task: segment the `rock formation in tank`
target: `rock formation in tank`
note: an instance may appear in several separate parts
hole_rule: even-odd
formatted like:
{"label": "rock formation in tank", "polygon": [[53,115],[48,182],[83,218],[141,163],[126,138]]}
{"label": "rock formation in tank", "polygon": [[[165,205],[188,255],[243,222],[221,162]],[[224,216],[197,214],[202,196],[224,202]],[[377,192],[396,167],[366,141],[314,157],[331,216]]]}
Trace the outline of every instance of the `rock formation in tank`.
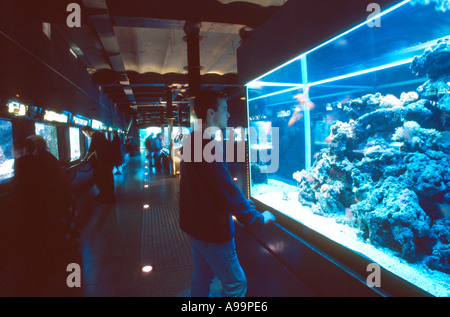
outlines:
{"label": "rock formation in tank", "polygon": [[359,229],[361,238],[376,246],[388,248],[409,262],[422,262],[432,269],[450,273],[450,221],[448,211],[450,199],[450,51],[450,38],[439,41],[411,62],[411,70],[419,76],[427,75],[429,80],[419,87],[416,92],[405,92],[399,99],[391,95],[371,94],[349,101],[344,106],[344,110],[351,119],[348,123],[338,122],[331,127],[329,146],[321,151],[309,172],[303,171],[293,174],[300,187],[298,200],[305,206],[309,206],[314,213],[334,218],[338,221]]}

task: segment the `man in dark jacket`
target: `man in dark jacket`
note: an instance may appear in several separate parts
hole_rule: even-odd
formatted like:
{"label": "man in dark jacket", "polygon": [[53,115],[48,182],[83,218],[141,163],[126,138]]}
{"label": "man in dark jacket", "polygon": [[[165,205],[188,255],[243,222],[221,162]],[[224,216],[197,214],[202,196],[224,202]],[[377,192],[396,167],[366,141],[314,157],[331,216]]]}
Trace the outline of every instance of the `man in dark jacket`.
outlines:
{"label": "man in dark jacket", "polygon": [[154,138],[154,134],[152,133],[147,137],[145,141],[145,146],[148,152],[147,157],[148,158],[150,162],[150,166],[152,166],[154,165],[153,160],[153,155],[152,142]]}
{"label": "man in dark jacket", "polygon": [[[191,290],[191,296],[210,296],[210,285],[215,275],[223,285],[222,296],[245,296],[247,288],[246,278],[237,258],[234,241],[234,224],[232,214],[236,217],[238,221],[246,225],[258,223],[266,223],[276,220],[270,212],[259,213],[234,182],[229,172],[221,144],[214,140],[213,131],[219,129],[225,129],[229,117],[225,95],[212,91],[204,91],[195,98],[195,112],[203,126],[204,130],[200,129],[188,136],[184,142],[182,159],[180,165],[181,172],[180,187],[180,228],[192,238],[193,272]],[[214,159],[203,156],[208,149],[214,149],[214,153],[210,152]]]}
{"label": "man in dark jacket", "polygon": [[112,161],[113,165],[116,169],[116,173],[114,174],[122,174],[121,170],[120,172],[120,167],[121,167],[123,163],[122,150],[122,143],[117,131],[115,129],[113,132],[113,139],[111,143]]}
{"label": "man in dark jacket", "polygon": [[39,135],[27,136],[24,142],[23,156],[17,158],[15,165],[15,173],[14,180],[17,192],[17,197],[19,204],[19,208],[23,208],[25,218],[23,231],[24,239],[23,250],[27,253],[26,272],[24,294],[35,295],[46,280],[57,271],[65,246],[64,241],[66,228],[62,220],[68,213],[70,208],[72,187],[70,181],[65,174],[57,158],[47,151],[47,143],[43,137]]}
{"label": "man in dark jacket", "polygon": [[111,144],[105,137],[104,133],[94,130],[88,126],[82,128],[83,134],[92,139],[87,153],[83,161],[87,161],[92,157],[94,157],[93,163],[93,173],[94,181],[100,191],[96,198],[101,202],[106,203],[115,203],[113,167],[112,152]]}
{"label": "man in dark jacket", "polygon": [[153,154],[155,162],[155,166],[158,167],[162,165],[162,161],[161,163],[162,157],[162,150],[164,147],[164,137],[162,133],[158,133],[155,139],[152,140],[152,146]]}

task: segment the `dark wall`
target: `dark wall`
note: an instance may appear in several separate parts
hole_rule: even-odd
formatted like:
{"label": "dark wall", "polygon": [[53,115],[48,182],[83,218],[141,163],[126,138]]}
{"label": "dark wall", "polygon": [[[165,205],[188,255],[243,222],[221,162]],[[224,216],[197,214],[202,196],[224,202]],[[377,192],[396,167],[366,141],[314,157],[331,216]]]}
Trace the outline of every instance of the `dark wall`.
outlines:
{"label": "dark wall", "polygon": [[237,49],[238,79],[240,84],[244,84],[299,55],[361,22],[365,21],[371,12],[367,11],[367,5],[374,2],[380,5],[381,11],[400,1],[390,0],[382,0],[378,1],[366,0],[291,0],[276,12],[266,23],[252,31],[250,38]]}
{"label": "dark wall", "polygon": [[85,66],[82,62],[71,54],[68,45],[61,32],[58,32],[57,24],[52,24],[51,39],[47,38],[42,31],[42,16],[33,16],[33,11],[14,1],[9,1],[1,3],[0,21],[0,93],[6,97],[19,95],[22,102],[36,105],[58,111],[65,110],[104,122],[106,124],[123,128],[125,120],[119,113],[107,95],[100,92],[98,86],[94,84]]}

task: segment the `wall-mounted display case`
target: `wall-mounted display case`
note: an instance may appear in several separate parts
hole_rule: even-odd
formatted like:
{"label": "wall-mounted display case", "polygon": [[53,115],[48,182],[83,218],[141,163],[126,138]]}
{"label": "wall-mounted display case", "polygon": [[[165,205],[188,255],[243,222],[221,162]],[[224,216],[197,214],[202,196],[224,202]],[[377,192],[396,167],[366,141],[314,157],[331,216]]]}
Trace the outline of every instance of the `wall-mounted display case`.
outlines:
{"label": "wall-mounted display case", "polygon": [[9,179],[13,176],[14,169],[13,168],[14,162],[13,143],[12,124],[10,120],[0,118],[0,139],[2,140],[0,144],[0,184]]}
{"label": "wall-mounted display case", "polygon": [[382,12],[373,20],[364,22],[306,52],[246,84],[249,125],[250,197],[289,217],[290,221],[309,228],[378,264],[390,272],[435,296],[450,296],[450,25],[450,11],[445,2],[402,1]]}
{"label": "wall-mounted display case", "polygon": [[70,161],[74,161],[80,159],[81,157],[81,141],[80,143],[81,137],[81,133],[79,128],[75,127],[69,127],[69,133],[70,157]]}
{"label": "wall-mounted display case", "polygon": [[59,149],[58,144],[57,127],[54,125],[37,122],[35,123],[36,135],[40,135],[44,137],[44,138],[47,143],[47,145],[49,152],[59,159]]}

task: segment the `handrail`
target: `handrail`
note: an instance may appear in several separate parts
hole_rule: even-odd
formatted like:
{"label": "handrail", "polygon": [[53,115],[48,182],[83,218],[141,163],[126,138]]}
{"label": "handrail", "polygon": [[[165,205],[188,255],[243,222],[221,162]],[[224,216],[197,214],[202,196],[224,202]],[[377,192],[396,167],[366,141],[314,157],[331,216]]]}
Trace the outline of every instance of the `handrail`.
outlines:
{"label": "handrail", "polygon": [[65,171],[66,171],[82,166],[87,164],[91,162],[89,161],[80,161],[80,162],[70,166],[66,168],[65,167]]}
{"label": "handrail", "polygon": [[[79,163],[75,164],[63,169],[64,172],[71,182],[76,178],[77,173],[81,172],[82,173],[86,173],[92,170],[93,168],[91,161],[80,161]],[[4,183],[2,187],[8,189],[3,192],[0,193],[0,199],[5,196],[6,196],[12,192],[12,188],[10,185],[6,185],[6,184],[10,184],[14,178],[10,178],[7,182]],[[84,170],[83,170],[79,168],[85,165],[89,165],[88,169]],[[70,174],[73,170],[73,175],[69,176]]]}
{"label": "handrail", "polygon": [[[78,172],[86,173],[93,169],[93,167],[91,163],[91,161],[80,161],[80,162],[69,167],[64,170],[67,176],[67,173],[72,171],[73,169],[74,173],[73,176],[69,177],[72,182],[75,178]],[[80,170],[79,167],[89,164],[89,168],[86,170]]]}

